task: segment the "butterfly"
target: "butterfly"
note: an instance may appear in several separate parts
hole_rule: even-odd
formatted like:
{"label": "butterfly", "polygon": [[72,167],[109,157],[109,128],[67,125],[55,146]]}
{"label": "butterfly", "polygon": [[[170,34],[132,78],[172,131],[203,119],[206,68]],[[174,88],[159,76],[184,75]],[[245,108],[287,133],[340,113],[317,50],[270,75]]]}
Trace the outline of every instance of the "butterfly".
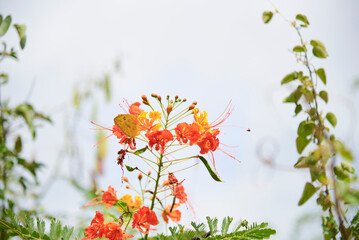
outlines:
{"label": "butterfly", "polygon": [[130,114],[119,114],[118,116],[114,118],[114,120],[115,124],[119,127],[123,134],[125,134],[127,137],[134,138],[139,134],[139,123],[135,116]]}

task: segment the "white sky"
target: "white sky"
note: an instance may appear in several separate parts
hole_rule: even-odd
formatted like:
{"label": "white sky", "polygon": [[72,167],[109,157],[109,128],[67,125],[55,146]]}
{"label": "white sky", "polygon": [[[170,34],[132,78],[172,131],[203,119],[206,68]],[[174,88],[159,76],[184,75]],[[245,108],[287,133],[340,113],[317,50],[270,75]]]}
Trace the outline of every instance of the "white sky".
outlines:
{"label": "white sky", "polygon": [[[207,111],[212,120],[220,114],[231,99],[236,110],[228,121],[228,125],[239,125],[252,128],[252,132],[248,133],[238,128],[225,128],[222,142],[240,147],[234,150],[241,163],[236,162],[222,154],[217,155],[217,168],[225,183],[214,183],[201,165],[185,174],[187,188],[199,219],[204,219],[207,215],[221,217],[230,215],[237,219],[247,219],[251,221],[267,221],[278,231],[274,239],[291,239],[296,219],[304,214],[319,211],[314,198],[304,206],[297,208],[302,189],[309,176],[305,171],[284,171],[271,169],[261,163],[256,154],[257,145],[265,139],[272,139],[280,146],[276,161],[291,168],[298,158],[295,147],[296,126],[303,117],[292,118],[294,106],[282,104],[282,99],[289,94],[289,88],[279,86],[284,75],[299,67],[288,50],[299,42],[295,31],[277,14],[269,25],[263,25],[261,17],[262,11],[273,9],[268,1],[198,1],[83,1],[39,1],[1,0],[0,7],[2,16],[11,14],[14,22],[27,24],[27,45],[18,63],[11,61],[2,63],[2,68],[10,74],[10,82],[3,90],[5,97],[11,98],[13,104],[25,100],[33,81],[35,85],[29,100],[43,112],[51,114],[55,121],[54,125],[45,127],[39,131],[39,140],[30,153],[50,166],[54,166],[59,149],[63,144],[64,119],[69,118],[62,106],[70,106],[73,86],[78,82],[98,78],[112,67],[115,60],[121,60],[121,73],[113,79],[113,100],[110,105],[100,106],[98,122],[106,126],[111,124],[114,115],[118,114],[118,105],[124,98],[136,102],[142,94],[158,93],[162,95],[177,94],[190,100],[198,100],[200,108]],[[352,149],[358,142],[356,123],[358,107],[358,93],[352,90],[352,84],[359,75],[359,30],[358,2],[354,0],[348,1],[321,0],[289,1],[273,1],[281,12],[289,18],[294,18],[296,13],[306,14],[311,24],[310,29],[302,31],[306,40],[319,39],[324,42],[329,53],[328,60],[312,59],[316,65],[326,69],[328,80],[329,105],[324,109],[335,112],[338,118],[338,126],[335,133],[346,141]],[[44,202],[45,206],[51,211],[57,213],[64,211],[81,215],[80,208],[84,203],[80,195],[63,181],[53,186]],[[89,113],[83,113],[77,137],[85,151],[82,156],[90,158],[94,153]],[[106,163],[106,177],[101,179],[102,188],[106,187],[119,179],[118,170],[113,168],[113,156],[119,148],[111,138],[110,155]],[[7,41],[17,42],[14,30],[7,34]],[[320,235],[320,223],[313,225],[311,232]],[[186,221],[194,220],[189,216],[185,216]]]}

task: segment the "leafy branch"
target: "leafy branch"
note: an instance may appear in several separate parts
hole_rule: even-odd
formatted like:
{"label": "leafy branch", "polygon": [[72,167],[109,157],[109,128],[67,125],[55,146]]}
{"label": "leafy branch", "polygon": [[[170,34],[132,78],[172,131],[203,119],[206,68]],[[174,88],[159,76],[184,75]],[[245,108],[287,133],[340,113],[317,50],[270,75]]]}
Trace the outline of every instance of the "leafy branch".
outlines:
{"label": "leafy branch", "polygon": [[[7,209],[6,214],[9,220],[8,221],[4,219],[0,219],[0,228],[8,231],[9,236],[12,237],[17,236],[25,240],[29,240],[33,239],[40,240],[68,240],[74,237],[74,227],[62,226],[60,222],[52,218],[50,226],[50,231],[47,235],[45,232],[45,221],[39,218],[36,218],[36,225],[34,219],[27,216],[21,220],[10,211]],[[82,236],[78,236],[79,239]]]}
{"label": "leafy branch", "polygon": [[179,224],[178,226],[169,228],[171,235],[166,237],[163,233],[156,236],[148,239],[157,240],[181,240],[194,239],[192,240],[203,239],[213,240],[218,239],[234,239],[239,240],[262,239],[269,239],[271,235],[276,234],[276,231],[268,227],[268,223],[264,223],[258,224],[254,223],[248,227],[248,222],[244,220],[237,224],[233,227],[233,231],[229,232],[229,228],[234,218],[228,217],[224,218],[221,225],[221,229],[218,228],[218,218],[213,218],[207,217],[207,225],[204,223],[196,224],[195,222],[191,222],[191,225],[194,230],[186,230],[184,226]]}

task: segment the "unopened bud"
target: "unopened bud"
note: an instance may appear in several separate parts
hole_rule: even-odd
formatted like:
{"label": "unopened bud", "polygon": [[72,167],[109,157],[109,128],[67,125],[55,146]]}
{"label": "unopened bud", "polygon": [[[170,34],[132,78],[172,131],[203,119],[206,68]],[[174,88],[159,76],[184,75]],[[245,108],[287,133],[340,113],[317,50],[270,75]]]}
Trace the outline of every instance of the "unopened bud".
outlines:
{"label": "unopened bud", "polygon": [[167,101],[170,97],[170,95],[167,95],[166,97]]}
{"label": "unopened bud", "polygon": [[193,110],[195,107],[194,103],[193,105],[192,103],[189,107],[189,110]]}
{"label": "unopened bud", "polygon": [[173,105],[169,104],[167,107],[167,113],[170,114],[170,113],[173,109]]}
{"label": "unopened bud", "polygon": [[130,186],[128,185],[126,185],[126,189],[130,189]]}
{"label": "unopened bud", "polygon": [[149,103],[147,98],[146,95],[142,95],[141,97],[143,101],[142,100],[143,104],[148,105]]}
{"label": "unopened bud", "polygon": [[176,101],[179,97],[177,94],[175,97],[175,99]]}
{"label": "unopened bud", "polygon": [[161,100],[161,96],[159,94],[157,97],[160,102]]}
{"label": "unopened bud", "polygon": [[142,173],[139,173],[138,175],[138,179],[141,180],[143,176]]}
{"label": "unopened bud", "polygon": [[148,175],[151,175],[151,171],[150,172],[149,170]]}
{"label": "unopened bud", "polygon": [[155,98],[157,98],[157,94],[153,93],[150,95]]}
{"label": "unopened bud", "polygon": [[123,178],[123,181],[128,182],[129,181],[127,177],[125,175]]}
{"label": "unopened bud", "polygon": [[185,98],[181,101],[186,102],[188,100]]}
{"label": "unopened bud", "polygon": [[197,105],[197,101],[195,101],[191,104],[196,105]]}

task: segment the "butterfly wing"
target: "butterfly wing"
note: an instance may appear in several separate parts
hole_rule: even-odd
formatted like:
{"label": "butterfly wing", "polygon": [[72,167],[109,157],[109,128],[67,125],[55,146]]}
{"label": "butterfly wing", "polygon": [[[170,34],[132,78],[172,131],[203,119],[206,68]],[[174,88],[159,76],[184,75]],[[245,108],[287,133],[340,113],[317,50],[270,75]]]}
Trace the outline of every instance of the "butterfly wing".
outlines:
{"label": "butterfly wing", "polygon": [[135,138],[138,134],[139,124],[135,116],[128,114],[119,114],[118,116],[114,118],[114,120],[115,124],[119,127],[122,132],[122,133],[131,138]]}

